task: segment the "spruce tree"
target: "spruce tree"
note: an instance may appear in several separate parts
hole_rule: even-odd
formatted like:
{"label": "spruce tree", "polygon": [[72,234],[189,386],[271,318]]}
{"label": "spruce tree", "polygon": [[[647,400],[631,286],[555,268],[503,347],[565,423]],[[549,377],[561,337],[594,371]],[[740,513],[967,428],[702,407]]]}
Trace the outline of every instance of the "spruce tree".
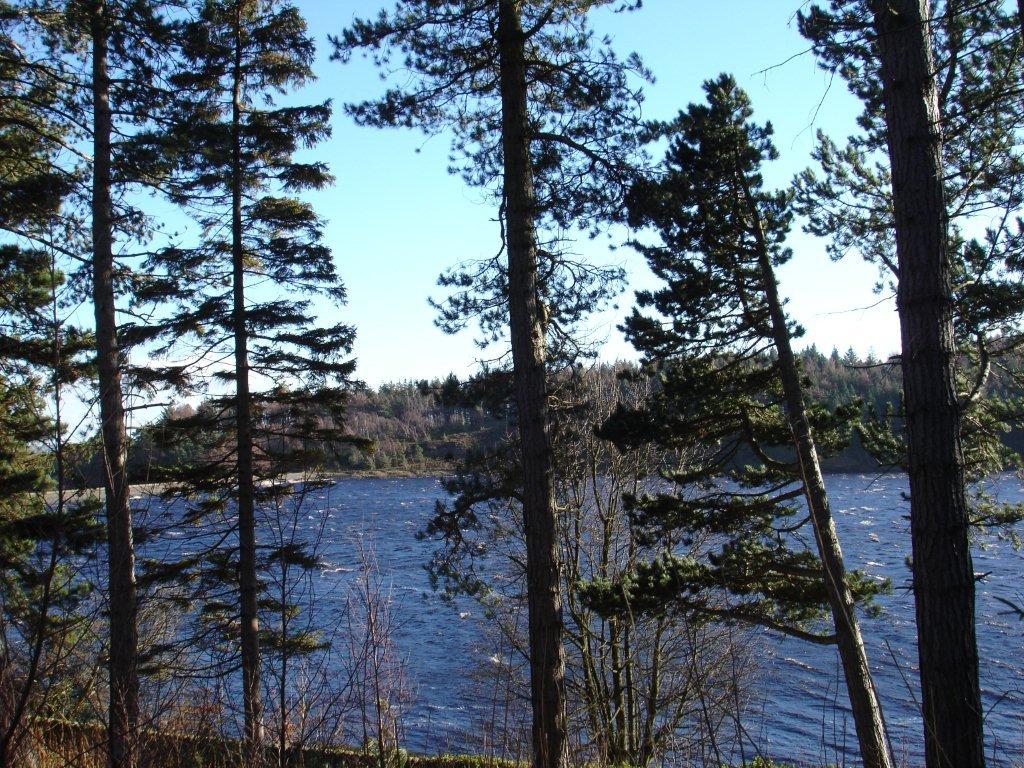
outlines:
{"label": "spruce tree", "polygon": [[418,127],[429,133],[454,132],[455,169],[469,183],[493,191],[502,228],[502,247],[495,257],[444,275],[440,283],[455,290],[441,309],[441,327],[457,331],[475,317],[488,341],[507,337],[511,347],[514,400],[522,454],[520,488],[526,544],[534,765],[563,766],[567,761],[562,625],[549,412],[548,367],[552,353],[572,344],[570,327],[605,297],[619,274],[568,258],[558,245],[558,229],[581,223],[587,227],[613,210],[629,178],[640,94],[630,84],[630,74],[645,74],[636,57],[619,60],[606,45],[597,45],[587,25],[587,11],[615,3],[521,0],[458,1],[402,0],[373,20],[358,20],[334,42],[339,59],[368,48],[386,72],[401,65],[403,81],[376,100],[348,106],[357,121],[366,125]]}
{"label": "spruce tree", "polygon": [[[834,632],[826,639],[838,645],[864,764],[887,768],[892,764],[880,708],[856,615],[856,603],[876,591],[860,574],[847,574],[821,473],[819,455],[844,448],[856,405],[830,411],[808,403],[791,340],[801,332],[786,316],[774,271],[792,255],[784,244],[792,222],[792,193],[763,190],[762,164],[777,157],[769,126],[754,125],[748,98],[728,74],[704,84],[708,103],[692,105],[671,123],[654,126],[655,135],[669,138],[669,149],[659,176],[635,185],[628,200],[630,224],[654,227],[659,243],[637,246],[665,287],[637,294],[640,308],[624,324],[627,337],[659,373],[661,386],[646,407],[619,409],[602,430],[624,447],[653,442],[682,451],[684,468],[668,474],[678,492],[631,499],[632,512],[661,537],[677,534],[686,540],[705,535],[725,538],[721,550],[704,563],[670,553],[642,570],[631,588],[640,602],[678,601],[689,609],[758,623],[815,641],[800,625],[829,611]],[[723,586],[740,604],[723,610],[699,595]],[[801,547],[799,532],[809,521],[817,551]],[[809,519],[800,523],[795,500],[804,497]]]}
{"label": "spruce tree", "polygon": [[[133,328],[134,339],[163,342],[162,353],[194,353],[191,373],[226,386],[222,394],[215,385],[206,406],[193,415],[167,422],[168,441],[201,439],[206,449],[197,462],[173,468],[164,479],[171,482],[170,496],[184,492],[194,498],[187,520],[225,520],[234,542],[227,550],[191,562],[216,580],[234,575],[245,721],[244,736],[248,759],[255,760],[263,738],[259,609],[261,585],[257,519],[260,509],[292,489],[283,476],[321,463],[324,448],[342,439],[343,407],[354,363],[348,358],[354,330],[346,324],[319,325],[314,318],[346,298],[329,250],[321,241],[323,224],[310,205],[291,195],[303,190],[321,188],[332,181],[324,163],[299,163],[293,155],[329,135],[330,104],[276,107],[273,99],[309,81],[315,50],[298,9],[276,0],[212,0],[203,4],[196,20],[182,27],[183,67],[172,80],[182,93],[170,135],[153,137],[156,148],[175,157],[171,198],[195,210],[200,228],[197,245],[166,248],[150,259],[145,289],[137,295],[141,303],[175,303],[174,313],[155,312],[153,324]],[[209,606],[211,616],[233,608],[223,603]],[[231,360],[227,370],[218,370],[219,361]]]}
{"label": "spruce tree", "polygon": [[75,498],[67,488],[68,437],[63,416],[68,388],[88,378],[91,338],[66,320],[78,299],[58,267],[79,243],[74,220],[63,207],[77,180],[73,168],[66,165],[75,134],[62,115],[62,100],[69,87],[48,57],[46,12],[3,4],[0,12],[0,415],[0,634],[0,766],[18,766],[28,759],[26,749],[34,718],[45,706],[53,706],[82,625],[81,605],[89,590],[77,566],[97,542],[96,504]]}
{"label": "spruce tree", "polygon": [[34,719],[41,711],[59,706],[56,693],[72,673],[68,665],[85,623],[80,610],[91,589],[79,572],[83,557],[94,556],[101,530],[95,521],[99,505],[70,491],[68,480],[69,446],[64,410],[67,406],[66,391],[89,373],[86,357],[91,348],[91,338],[65,323],[67,288],[43,251],[9,245],[0,247],[0,409],[0,582],[0,649],[0,767],[21,765],[27,758],[25,749]]}

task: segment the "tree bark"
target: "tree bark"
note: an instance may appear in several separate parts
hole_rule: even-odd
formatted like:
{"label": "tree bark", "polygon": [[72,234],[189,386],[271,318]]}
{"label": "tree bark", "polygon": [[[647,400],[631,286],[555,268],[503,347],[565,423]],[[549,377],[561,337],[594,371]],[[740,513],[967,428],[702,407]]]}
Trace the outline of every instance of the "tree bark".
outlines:
{"label": "tree bark", "polygon": [[871,5],[883,83],[888,145],[891,165],[898,268],[897,307],[901,325],[903,383],[911,505],[912,556],[927,767],[932,768],[976,768],[984,765],[983,721],[978,675],[973,564],[968,539],[969,514],[965,496],[960,411],[954,387],[952,301],[943,179],[941,131],[930,36],[927,29],[929,6],[927,0],[889,0]]}
{"label": "tree bark", "polygon": [[258,585],[256,559],[252,402],[249,383],[248,335],[245,302],[242,186],[243,182],[241,125],[243,108],[242,81],[241,16],[243,3],[239,0],[235,3],[234,36],[235,51],[232,75],[232,158],[231,162],[233,306],[232,318],[234,343],[236,397],[235,402],[235,419],[238,481],[237,502],[239,553],[238,569],[241,654],[243,685],[244,735],[246,757],[249,765],[257,764],[263,738],[258,609]]}
{"label": "tree bark", "polygon": [[789,425],[792,432],[807,503],[824,572],[825,584],[861,755],[865,768],[894,768],[882,712],[858,622],[854,597],[847,581],[844,559],[824,483],[816,447],[808,417],[796,359],[791,346],[791,338],[760,216],[745,177],[742,182],[758,251],[758,264],[768,306]]}
{"label": "tree bark", "polygon": [[138,707],[137,636],[137,605],[132,517],[126,465],[127,442],[120,353],[117,335],[113,246],[113,215],[111,189],[111,145],[112,121],[108,67],[108,10],[105,0],[96,0],[91,8],[93,131],[92,244],[94,310],[95,316],[98,377],[107,523],[110,650],[109,655],[109,741],[108,760],[111,768],[134,768],[136,761]]}
{"label": "tree bark", "polygon": [[508,297],[515,397],[522,454],[523,515],[527,555],[527,581],[533,750],[533,764],[538,768],[563,768],[568,762],[564,677],[565,668],[553,480],[553,458],[549,430],[544,333],[538,292],[535,191],[530,146],[525,41],[518,0],[499,0],[498,36],[502,114],[503,182],[508,262]]}

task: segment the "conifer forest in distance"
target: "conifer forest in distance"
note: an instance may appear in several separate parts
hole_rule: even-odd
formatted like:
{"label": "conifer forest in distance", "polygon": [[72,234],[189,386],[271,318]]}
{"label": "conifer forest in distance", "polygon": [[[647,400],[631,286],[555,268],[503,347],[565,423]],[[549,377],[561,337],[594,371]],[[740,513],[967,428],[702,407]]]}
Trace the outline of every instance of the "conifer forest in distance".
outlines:
{"label": "conifer forest in distance", "polygon": [[[82,0],[0,0],[0,768],[385,768],[756,767],[971,768],[1024,766],[1024,365],[1024,3],[1005,0],[721,0],[343,0]],[[434,281],[408,293],[425,264]]]}

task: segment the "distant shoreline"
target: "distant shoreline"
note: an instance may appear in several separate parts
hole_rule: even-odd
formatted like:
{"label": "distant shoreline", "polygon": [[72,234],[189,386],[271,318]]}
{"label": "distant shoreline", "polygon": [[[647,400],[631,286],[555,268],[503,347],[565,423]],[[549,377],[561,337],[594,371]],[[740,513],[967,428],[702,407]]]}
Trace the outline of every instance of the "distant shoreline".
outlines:
{"label": "distant shoreline", "polygon": [[[334,470],[321,473],[319,477],[333,481],[355,480],[416,479],[441,479],[451,475],[455,472],[454,468],[444,469],[434,467],[427,469],[418,470],[402,469],[385,469],[340,471]],[[159,496],[167,489],[168,483],[138,483],[130,485],[130,494],[133,499],[149,496]],[[829,470],[823,468],[823,474],[827,476],[854,475],[867,475],[888,476],[906,474],[900,471],[871,469],[839,469]],[[99,498],[103,489],[98,487],[69,489],[65,493],[66,499]],[[45,494],[46,503],[51,505],[56,502],[56,492],[51,491]],[[286,476],[287,482],[300,482],[304,476],[297,473]]]}
{"label": "distant shoreline", "polygon": [[[415,479],[440,478],[451,474],[453,470],[442,470],[436,467],[422,470],[395,469],[373,470],[331,471],[319,473],[319,477],[334,481],[357,479]],[[166,483],[132,483],[130,487],[130,496],[134,499],[146,496],[158,496],[170,486]],[[99,498],[103,491],[103,487],[85,487],[83,488],[71,488],[65,491],[65,498],[71,500],[86,498]],[[287,482],[300,482],[304,476],[300,472],[284,476]],[[57,495],[55,491],[50,491],[45,494],[46,504],[56,503]]]}

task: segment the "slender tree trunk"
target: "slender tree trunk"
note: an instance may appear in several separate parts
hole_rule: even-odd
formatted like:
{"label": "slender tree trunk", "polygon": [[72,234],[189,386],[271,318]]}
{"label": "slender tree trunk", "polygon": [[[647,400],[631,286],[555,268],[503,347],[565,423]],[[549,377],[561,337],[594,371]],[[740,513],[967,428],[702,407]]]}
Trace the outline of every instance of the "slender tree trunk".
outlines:
{"label": "slender tree trunk", "polygon": [[639,758],[635,764],[642,766],[648,765],[655,758],[655,728],[658,717],[660,696],[662,639],[665,627],[664,618],[658,618],[653,640],[648,684],[649,686],[644,717],[642,736],[639,746]]}
{"label": "slender tree trunk", "polygon": [[808,418],[796,359],[792,349],[789,330],[759,213],[746,180],[741,178],[745,199],[751,218],[758,251],[758,264],[769,310],[788,420],[792,433],[819,554],[823,564],[826,588],[837,639],[837,643],[862,758],[865,768],[892,768],[893,763],[882,713],[856,614],[854,597],[846,579],[846,570],[839,540],[824,483],[816,447]]}
{"label": "slender tree trunk", "polygon": [[111,143],[112,123],[107,55],[108,9],[105,0],[95,0],[91,9],[93,126],[93,152],[94,158],[92,200],[93,281],[101,428],[103,451],[108,544],[108,574],[110,642],[109,657],[109,765],[113,768],[134,768],[136,761],[138,702],[137,654],[138,650],[135,562],[129,488],[126,470],[126,430],[116,318],[111,185]]}
{"label": "slender tree trunk", "polygon": [[280,659],[281,666],[278,699],[279,716],[278,763],[280,768],[285,768],[289,764],[288,753],[288,736],[287,721],[288,717],[287,700],[287,689],[289,652],[287,648],[288,630],[288,622],[286,602],[287,567],[282,569],[282,578],[280,594],[280,605],[281,637],[282,649]]}
{"label": "slender tree trunk", "polygon": [[237,499],[239,550],[238,580],[240,595],[241,660],[243,681],[244,733],[247,760],[251,766],[258,759],[263,739],[258,610],[258,584],[256,562],[255,491],[253,456],[252,401],[249,385],[248,332],[246,323],[242,205],[243,172],[241,154],[242,82],[241,24],[242,4],[240,0],[235,5],[235,56],[232,77],[232,153],[231,180],[232,208],[233,321],[236,390],[235,415],[236,424],[238,488]]}
{"label": "slender tree trunk", "polygon": [[611,671],[612,688],[611,695],[612,715],[611,730],[609,741],[611,745],[610,762],[615,766],[626,762],[628,751],[627,737],[628,731],[626,719],[628,715],[625,694],[623,687],[623,666],[620,651],[620,644],[621,638],[617,619],[613,617],[609,619],[609,644],[611,655]]}
{"label": "slender tree trunk", "polygon": [[538,295],[535,192],[531,158],[524,40],[518,0],[499,0],[498,38],[502,103],[502,140],[504,167],[504,196],[509,276],[508,295],[515,393],[522,453],[524,526],[527,551],[527,591],[528,595],[531,698],[533,713],[533,758],[536,768],[562,768],[568,761],[564,681],[565,669],[553,481],[553,455],[550,442],[545,357],[545,341]]}
{"label": "slender tree trunk", "polygon": [[631,756],[636,755],[635,726],[638,721],[638,715],[636,691],[636,686],[632,671],[632,660],[633,656],[631,636],[632,637],[631,624],[627,622],[624,627],[623,634],[623,649],[622,656],[624,660],[625,703],[627,712],[625,737],[627,754]]}
{"label": "slender tree trunk", "polygon": [[889,0],[872,4],[882,74],[892,181],[899,277],[896,303],[901,323],[903,383],[911,502],[912,558],[927,766],[931,768],[976,768],[984,765],[983,723],[978,675],[973,564],[968,539],[969,515],[965,496],[960,413],[954,386],[952,304],[943,178],[941,130],[930,36],[926,26],[929,15],[928,0]]}

